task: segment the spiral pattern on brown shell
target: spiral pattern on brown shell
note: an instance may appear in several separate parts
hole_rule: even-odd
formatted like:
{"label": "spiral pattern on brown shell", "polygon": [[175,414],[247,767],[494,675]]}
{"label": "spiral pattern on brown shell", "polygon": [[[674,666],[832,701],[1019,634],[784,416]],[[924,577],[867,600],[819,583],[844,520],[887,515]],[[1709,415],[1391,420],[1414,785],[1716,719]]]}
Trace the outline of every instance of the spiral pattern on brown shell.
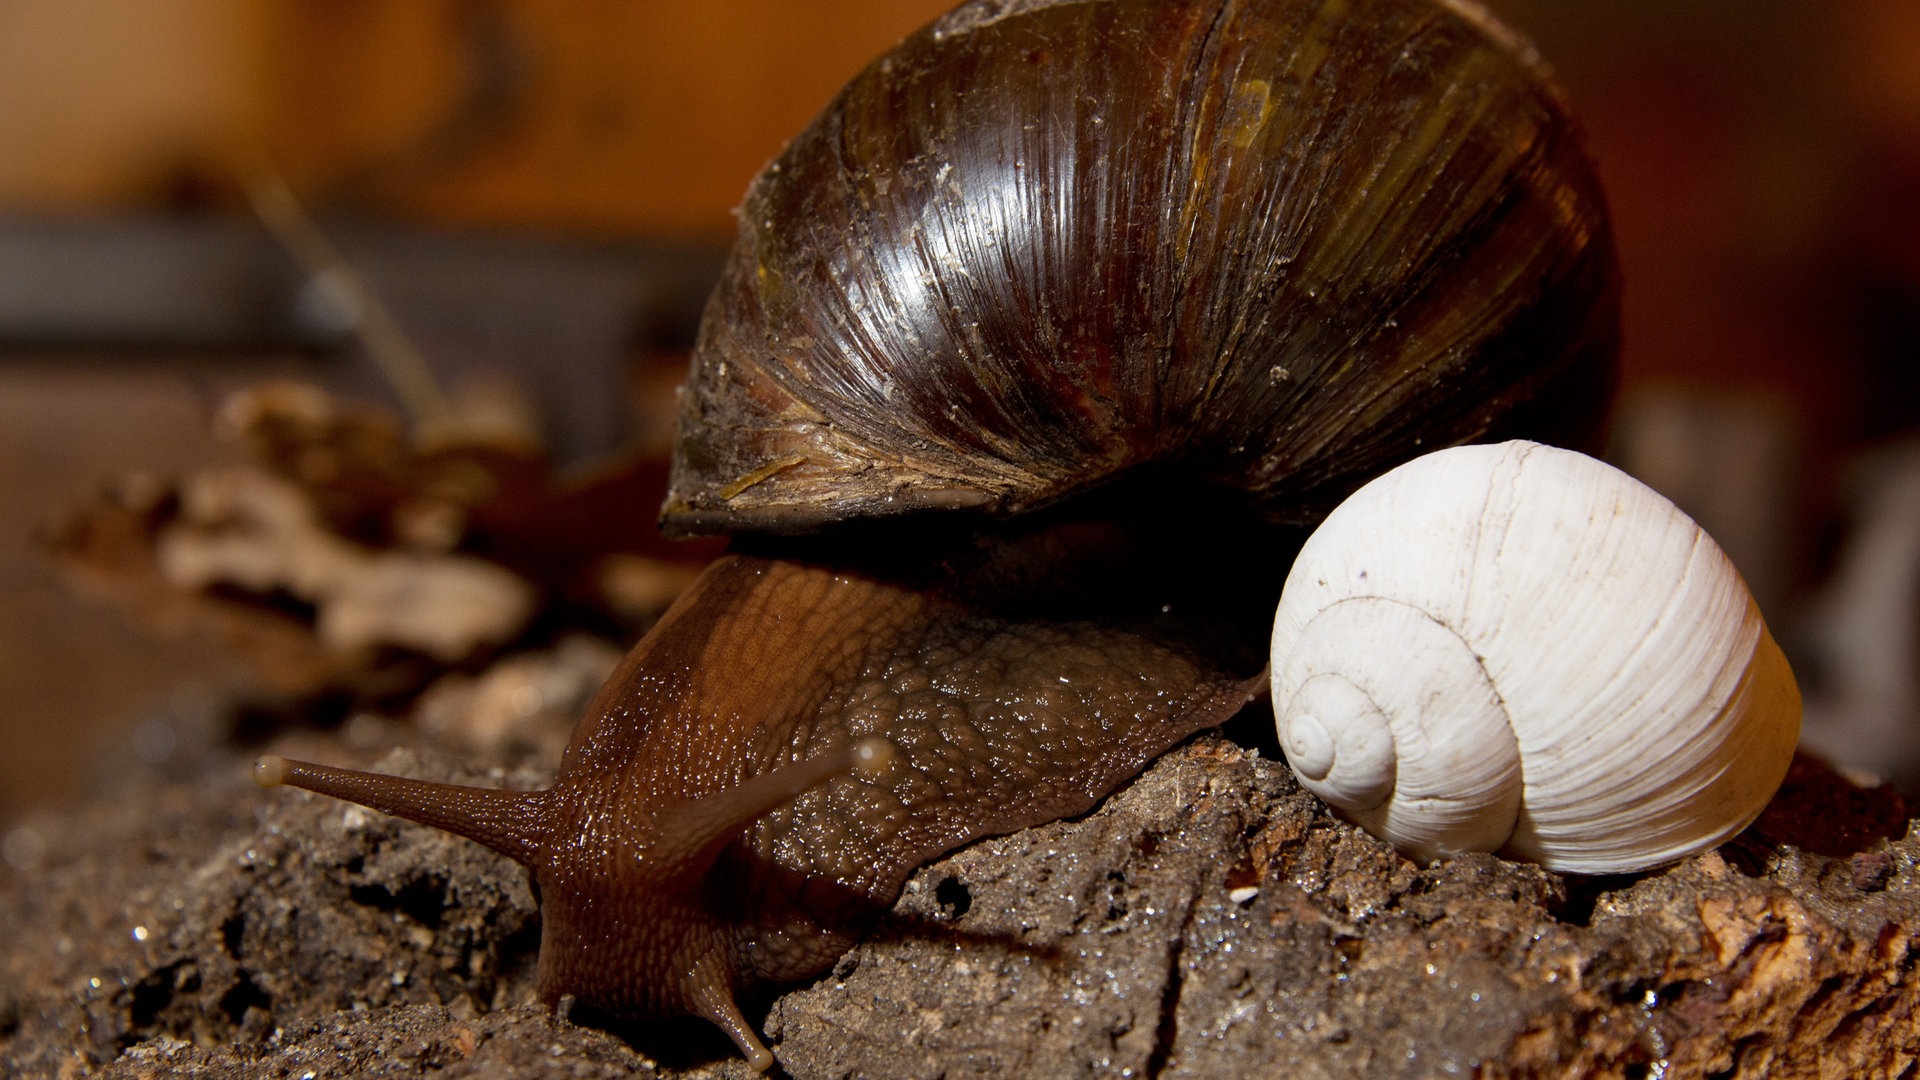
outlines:
{"label": "spiral pattern on brown shell", "polygon": [[682,408],[680,443],[663,525],[672,532],[809,530],[838,520],[951,507],[1013,514],[1133,472],[1171,465],[1198,482],[1245,490],[1271,520],[1311,521],[1370,476],[1428,449],[1481,438],[1527,436],[1576,446],[1596,434],[1613,378],[1617,336],[1617,277],[1604,203],[1561,96],[1529,49],[1463,2],[1303,0],[1045,0],[970,4],[913,36],[862,72],[754,183],[740,211],[740,238],[707,312]]}

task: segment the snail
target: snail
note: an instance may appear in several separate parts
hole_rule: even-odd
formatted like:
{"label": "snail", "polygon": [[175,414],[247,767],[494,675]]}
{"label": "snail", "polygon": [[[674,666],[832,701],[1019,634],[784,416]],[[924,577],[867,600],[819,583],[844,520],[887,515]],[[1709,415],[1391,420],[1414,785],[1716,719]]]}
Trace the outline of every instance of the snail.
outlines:
{"label": "snail", "polygon": [[266,759],[257,776],[353,800],[477,839],[530,867],[542,900],[539,990],[623,1018],[699,1015],[720,1026],[757,1068],[773,1060],[735,1003],[743,993],[822,972],[898,894],[912,869],[967,840],[1082,812],[1187,735],[1220,724],[1258,692],[1283,539],[1376,473],[1427,449],[1476,439],[1525,436],[1590,446],[1603,424],[1617,353],[1617,270],[1601,193],[1560,94],[1519,39],[1462,1],[977,0],[934,22],[867,66],[753,183],[742,205],[739,237],[704,317],[686,386],[663,528],[672,534],[727,532],[735,541],[641,642],[589,707],[547,792],[476,791]]}
{"label": "snail", "polygon": [[1522,441],[1439,450],[1384,473],[1335,509],[1304,545],[1283,589],[1272,638],[1273,707],[1283,748],[1300,782],[1370,831],[1421,858],[1459,851],[1498,851],[1564,872],[1608,873],[1644,870],[1715,846],[1749,825],[1780,786],[1796,747],[1802,707],[1794,676],[1735,567],[1700,527],[1664,497],[1615,468],[1579,453]]}

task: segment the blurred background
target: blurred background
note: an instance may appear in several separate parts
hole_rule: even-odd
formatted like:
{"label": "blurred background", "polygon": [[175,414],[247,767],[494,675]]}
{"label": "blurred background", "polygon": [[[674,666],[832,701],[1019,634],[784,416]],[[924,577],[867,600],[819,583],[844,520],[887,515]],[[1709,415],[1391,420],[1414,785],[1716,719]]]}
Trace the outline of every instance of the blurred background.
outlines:
{"label": "blurred background", "polygon": [[[222,393],[269,378],[299,377],[345,395],[392,396],[353,333],[376,297],[454,395],[504,395],[563,465],[589,463],[623,446],[654,445],[704,296],[732,230],[731,210],[753,174],[868,58],[948,6],[946,0],[275,0],[5,0],[0,12],[0,828],[27,805],[100,785],[104,774],[163,766],[181,743],[222,727],[222,710],[251,677],[215,639],[133,626],[113,607],[80,599],[50,570],[39,543],[65,505],[133,472],[175,475],[235,457],[209,430]],[[1558,70],[1586,126],[1613,203],[1626,278],[1625,383],[1612,456],[1701,519],[1745,571],[1806,684],[1809,741],[1842,763],[1911,785],[1920,777],[1920,630],[1920,6],[1909,0],[1497,0],[1495,12],[1531,36]],[[276,176],[319,225],[265,229],[250,202]],[[330,254],[365,281],[363,293],[327,269]]]}

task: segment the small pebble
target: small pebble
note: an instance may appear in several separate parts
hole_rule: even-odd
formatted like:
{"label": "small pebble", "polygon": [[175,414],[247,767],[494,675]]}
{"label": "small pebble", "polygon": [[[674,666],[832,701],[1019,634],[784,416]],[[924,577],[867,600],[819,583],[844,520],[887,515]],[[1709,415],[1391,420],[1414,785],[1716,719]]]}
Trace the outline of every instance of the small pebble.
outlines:
{"label": "small pebble", "polygon": [[1893,876],[1894,863],[1886,851],[1856,853],[1851,859],[1851,875],[1854,888],[1862,892],[1876,892],[1885,889]]}

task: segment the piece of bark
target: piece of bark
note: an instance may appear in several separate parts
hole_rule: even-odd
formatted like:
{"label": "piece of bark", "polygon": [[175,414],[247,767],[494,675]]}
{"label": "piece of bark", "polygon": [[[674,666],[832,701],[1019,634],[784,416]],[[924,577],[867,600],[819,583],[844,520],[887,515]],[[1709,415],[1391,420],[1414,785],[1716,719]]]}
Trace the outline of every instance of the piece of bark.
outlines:
{"label": "piece of bark", "polygon": [[725,542],[668,543],[653,522],[666,488],[666,461],[635,457],[609,461],[593,471],[557,473],[538,449],[515,442],[423,441],[410,438],[392,414],[296,384],[270,384],[234,395],[219,412],[218,427],[245,447],[252,464],[211,469],[177,479],[130,473],[43,530],[43,552],[75,588],[123,607],[139,625],[170,634],[208,628],[225,639],[296,716],[305,702],[344,700],[355,708],[404,709],[410,697],[447,670],[472,671],[505,649],[538,648],[579,629],[624,638],[649,626]]}
{"label": "piece of bark", "polygon": [[[511,442],[408,440],[392,413],[368,404],[332,398],[312,387],[272,382],[235,395],[222,409],[220,427],[245,446],[251,459],[304,489],[333,531],[376,547],[439,537],[500,564],[569,601],[601,609],[632,603],[632,598],[602,596],[603,560],[614,554],[651,560],[664,572],[702,565],[720,551],[724,540],[667,541],[655,524],[665,495],[668,464],[662,452],[615,457],[590,468],[558,472],[540,450]],[[654,608],[639,613],[644,627],[672,597],[670,593]]]}
{"label": "piece of bark", "polygon": [[1002,948],[969,949],[942,935],[906,935],[861,946],[820,984],[784,997],[773,1010],[783,1029],[807,1030],[808,1039],[777,1048],[796,1075],[960,1076],[989,1074],[1226,1076],[1645,1075],[1818,1075],[1823,1063],[1848,1075],[1899,1074],[1920,1046],[1910,1020],[1920,989],[1907,975],[1920,892],[1913,838],[1879,849],[1896,869],[1877,893],[1857,891],[1847,863],[1788,849],[1769,851],[1764,875],[1747,877],[1714,852],[1644,878],[1569,881],[1537,868],[1477,855],[1419,868],[1353,828],[1335,823],[1277,767],[1219,743],[1202,744],[1164,762],[1095,816],[973,846],[920,874],[900,911]]}
{"label": "piece of bark", "polygon": [[[1030,1075],[1296,1076],[1573,1075],[1901,1075],[1920,1052],[1913,929],[1920,926],[1920,836],[1860,837],[1855,850],[1821,855],[1750,831],[1732,846],[1644,876],[1576,880],[1484,855],[1419,866],[1331,815],[1277,764],[1207,736],[1166,757],[1088,816],[978,843],[921,869],[887,922],[821,979],[775,997],[759,1015],[782,1067],[795,1077]],[[0,881],[0,928],[11,942],[0,967],[0,1072],[30,1076],[93,1068],[108,1076],[409,1075],[506,1076],[750,1075],[727,1043],[700,1020],[613,1035],[552,1020],[530,1001],[538,922],[523,872],[473,845],[311,795],[253,790],[236,760],[200,788],[153,788],[75,816],[34,818],[46,851],[41,864]],[[403,752],[378,766],[430,777],[531,785],[535,774],[475,774]]]}
{"label": "piece of bark", "polygon": [[534,613],[537,596],[532,584],[494,563],[458,554],[400,549],[373,550],[346,540],[324,527],[304,491],[257,468],[241,466],[197,474],[182,484],[179,514],[157,532],[154,557],[162,578],[184,593],[210,593],[226,588],[261,596],[285,595],[313,609],[314,634],[323,649],[352,656],[384,648],[413,650],[446,665],[499,645],[518,634]]}

